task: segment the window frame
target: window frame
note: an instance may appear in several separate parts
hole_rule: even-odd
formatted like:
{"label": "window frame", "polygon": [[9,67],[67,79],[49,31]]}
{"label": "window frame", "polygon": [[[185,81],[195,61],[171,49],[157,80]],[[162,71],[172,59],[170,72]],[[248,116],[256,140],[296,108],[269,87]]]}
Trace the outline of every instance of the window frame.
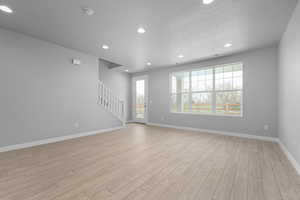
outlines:
{"label": "window frame", "polygon": [[[244,66],[243,62],[235,62],[233,63],[229,63],[213,65],[198,67],[200,66],[193,66],[189,68],[183,70],[183,69],[170,72],[169,75],[169,109],[170,113],[175,114],[199,115],[205,116],[209,116],[230,117],[234,117],[243,118],[244,114],[244,100],[243,102],[245,89],[244,88]],[[224,90],[215,90],[215,68],[227,66],[228,65],[241,65],[242,71],[242,89]],[[217,113],[216,110],[216,94],[219,92],[241,92],[241,107],[240,114],[236,115],[226,114]],[[192,83],[191,76],[192,72],[198,70],[204,70],[207,69],[213,69],[213,89],[208,91],[195,91],[193,92],[192,90],[191,81]],[[212,95],[212,111],[210,114],[209,112],[205,113],[199,113],[191,112],[192,103],[192,98],[191,98],[193,93],[207,93],[211,93]],[[187,92],[172,93],[172,75],[175,73],[179,73],[182,72],[188,72],[189,74],[189,91]],[[183,94],[185,93],[189,95],[189,108],[190,112],[180,112],[172,111],[172,95],[177,94]]]}

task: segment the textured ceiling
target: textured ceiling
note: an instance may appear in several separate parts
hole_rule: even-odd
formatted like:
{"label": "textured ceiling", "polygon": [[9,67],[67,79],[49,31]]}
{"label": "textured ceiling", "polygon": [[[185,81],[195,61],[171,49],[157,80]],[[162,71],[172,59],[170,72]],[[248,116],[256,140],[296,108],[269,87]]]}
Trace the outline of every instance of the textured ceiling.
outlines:
{"label": "textured ceiling", "polygon": [[[190,62],[207,58],[217,54],[230,54],[277,43],[284,31],[297,1],[293,0],[216,0],[212,5],[203,5],[201,0],[3,0],[15,10],[14,14],[10,15],[0,13],[0,26],[20,32],[70,48],[82,51],[125,66],[133,72],[145,69],[148,61],[152,63],[152,67],[160,67],[173,65],[178,62]],[[84,16],[81,9],[84,5],[94,9],[95,14],[91,16]],[[146,33],[142,35],[137,34],[136,29],[141,26],[145,27]],[[110,50],[104,50],[100,47],[103,43],[110,46]],[[223,47],[226,42],[231,42],[233,46],[227,49]],[[184,54],[184,59],[177,58],[178,54]]]}

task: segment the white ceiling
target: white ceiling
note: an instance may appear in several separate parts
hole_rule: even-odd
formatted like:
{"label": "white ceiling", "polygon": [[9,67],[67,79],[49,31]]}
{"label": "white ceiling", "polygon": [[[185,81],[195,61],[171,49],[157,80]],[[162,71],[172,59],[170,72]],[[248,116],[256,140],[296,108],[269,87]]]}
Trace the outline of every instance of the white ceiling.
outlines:
{"label": "white ceiling", "polygon": [[[10,15],[0,13],[0,26],[33,36],[38,38],[56,43],[66,47],[82,51],[123,65],[129,68],[131,72],[145,69],[148,61],[152,62],[154,68],[173,65],[178,62],[190,62],[207,58],[217,54],[229,54],[273,44],[279,41],[296,4],[297,0],[216,0],[212,5],[203,5],[201,0],[0,0],[14,9],[14,13]],[[84,6],[91,7],[96,13],[92,16],[84,16],[80,8]],[[147,32],[142,35],[137,34],[136,29],[141,26],[145,28]],[[223,47],[226,42],[230,42],[234,45],[227,49]],[[101,49],[102,43],[110,46],[109,50]],[[178,54],[184,54],[184,59],[177,58]]]}

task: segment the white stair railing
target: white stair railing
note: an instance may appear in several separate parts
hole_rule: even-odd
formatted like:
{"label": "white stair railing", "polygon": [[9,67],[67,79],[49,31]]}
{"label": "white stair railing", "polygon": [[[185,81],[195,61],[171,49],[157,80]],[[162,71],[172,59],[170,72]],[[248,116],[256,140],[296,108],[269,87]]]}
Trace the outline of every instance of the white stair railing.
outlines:
{"label": "white stair railing", "polygon": [[111,90],[107,87],[105,85],[103,82],[99,81],[98,88],[98,104],[102,106],[107,110],[109,111],[120,120],[121,120],[124,125],[125,122],[125,102],[113,94]]}

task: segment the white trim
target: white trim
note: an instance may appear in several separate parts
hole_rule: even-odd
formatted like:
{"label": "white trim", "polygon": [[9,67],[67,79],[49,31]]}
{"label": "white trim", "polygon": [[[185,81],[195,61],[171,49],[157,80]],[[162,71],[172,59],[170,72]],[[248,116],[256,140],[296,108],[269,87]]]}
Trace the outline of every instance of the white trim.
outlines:
{"label": "white trim", "polygon": [[242,64],[244,67],[244,62],[242,61],[235,61],[237,62],[233,62],[227,63],[229,62],[223,63],[223,62],[219,64],[203,65],[200,64],[202,63],[195,63],[191,65],[190,65],[187,67],[181,68],[173,70],[171,73],[182,72],[191,71],[199,69],[208,69],[214,67],[220,67],[230,65],[235,65]]}
{"label": "white trim", "polygon": [[251,135],[247,134],[230,132],[215,130],[205,129],[193,128],[180,126],[176,126],[164,124],[154,123],[147,123],[147,125],[158,126],[158,127],[173,128],[177,129],[194,131],[201,132],[216,134],[223,135],[233,136],[245,138],[262,140],[266,141],[277,142],[278,140],[277,138],[271,137],[261,136]]}
{"label": "white trim", "polygon": [[50,138],[42,140],[35,141],[27,143],[12,145],[8,146],[0,147],[0,152],[4,152],[21,149],[47,144],[52,143],[58,142],[66,140],[73,139],[81,137],[89,136],[112,131],[118,130],[124,127],[125,126],[119,126],[117,127],[111,128],[98,130],[94,131],[81,133],[70,135],[63,136],[59,137]]}
{"label": "white trim", "polygon": [[175,112],[171,111],[170,113],[175,114],[185,115],[184,114],[190,115],[205,116],[210,116],[215,117],[213,116],[220,117],[232,117],[239,118],[243,118],[243,116],[239,115],[222,114],[208,113],[201,113],[185,112]]}
{"label": "white trim", "polygon": [[[149,79],[148,75],[141,75],[143,76],[138,76],[132,77],[132,112],[133,112],[132,117],[134,121],[141,123],[147,123],[148,121],[149,103]],[[145,109],[144,118],[142,119],[136,118],[136,105],[135,107],[136,101],[136,81],[138,81],[139,80],[144,80],[145,82],[145,100],[144,98],[145,104]]]}
{"label": "white trim", "polygon": [[287,157],[288,159],[292,164],[296,171],[297,171],[298,175],[300,175],[300,165],[293,156],[288,150],[284,144],[278,139],[277,143],[278,143],[280,147]]}
{"label": "white trim", "polygon": [[[244,100],[244,90],[245,92],[244,85],[244,63],[242,62],[233,62],[235,63],[220,64],[216,65],[204,66],[200,67],[194,66],[187,69],[182,69],[169,72],[169,111],[172,115],[172,113],[179,114],[177,113],[188,114],[199,115],[199,116],[203,115],[216,116],[223,116],[227,117],[232,115],[229,114],[216,113],[216,94],[219,92],[241,92],[241,107],[240,114],[233,116],[236,117],[243,118],[244,114],[244,106],[243,108]],[[181,112],[173,112],[172,109],[171,99],[173,94],[188,94],[189,96],[189,109],[191,112],[191,95],[194,93],[211,93],[212,95],[212,112],[210,113],[203,113]],[[244,86],[240,89],[226,90],[215,90],[215,68],[220,67],[228,66],[229,65],[241,65],[243,74],[242,75],[242,86]],[[198,91],[192,92],[191,89],[191,73],[195,70],[201,70],[209,69],[213,69],[213,90],[205,91]],[[181,72],[188,72],[189,74],[189,91],[187,92],[172,93],[172,75],[176,73],[180,73]]]}

